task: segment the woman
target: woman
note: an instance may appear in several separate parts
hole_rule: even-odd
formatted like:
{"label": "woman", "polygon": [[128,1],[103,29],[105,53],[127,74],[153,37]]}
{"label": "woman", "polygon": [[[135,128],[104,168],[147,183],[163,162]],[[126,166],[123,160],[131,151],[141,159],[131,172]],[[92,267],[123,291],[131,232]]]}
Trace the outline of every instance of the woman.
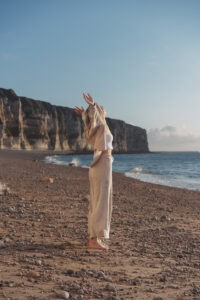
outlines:
{"label": "woman", "polygon": [[112,151],[112,143],[113,137],[105,120],[106,113],[103,107],[94,102],[94,101],[90,94],[82,94],[88,105],[86,112],[82,106],[81,108],[75,107],[75,112],[81,116],[85,126],[83,135],[86,140],[94,149],[94,154],[93,161],[89,170],[90,192],[90,196],[88,220],[89,248],[95,249],[108,250],[108,246],[104,241],[105,239],[109,239],[110,227],[112,212],[112,164],[113,160]]}

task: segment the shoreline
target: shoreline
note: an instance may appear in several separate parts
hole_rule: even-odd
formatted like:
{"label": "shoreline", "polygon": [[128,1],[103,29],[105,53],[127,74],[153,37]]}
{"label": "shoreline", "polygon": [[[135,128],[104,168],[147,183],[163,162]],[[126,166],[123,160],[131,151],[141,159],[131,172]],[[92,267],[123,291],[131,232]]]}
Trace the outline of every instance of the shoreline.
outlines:
{"label": "shoreline", "polygon": [[[173,185],[165,184],[158,183],[150,181],[146,181],[136,177],[134,177],[131,175],[127,175],[128,171],[116,171],[116,170],[112,172],[115,172],[121,174],[122,174],[127,177],[137,180],[141,181],[142,182],[154,184],[164,186],[177,188],[182,189],[190,190],[195,191],[199,191],[200,193],[200,187],[199,189],[197,188],[182,187]],[[65,162],[58,161],[58,163],[57,163],[54,161],[46,161],[46,163],[61,165],[70,165],[71,161],[69,164],[69,162],[63,163]],[[83,154],[67,154],[76,157]],[[47,157],[53,157],[51,156],[53,155],[48,155],[44,157],[46,158]],[[76,165],[72,167],[80,167],[82,168],[84,166],[76,166]],[[93,152],[91,153],[87,153],[88,155],[92,155],[93,153]],[[112,153],[112,155],[119,154],[117,153]],[[52,156],[58,156],[60,155],[55,154],[55,155]],[[64,154],[63,154],[63,156],[68,156]],[[87,166],[88,169],[91,166]],[[158,153],[160,153],[159,151]],[[170,153],[172,153],[171,151]],[[156,154],[155,152],[154,154]]]}
{"label": "shoreline", "polygon": [[87,219],[89,195],[89,186],[88,169],[77,167],[47,164],[42,161],[49,152],[25,152],[10,150],[0,150],[0,181],[6,184],[10,188],[10,192],[0,195],[0,253],[1,258],[0,283],[0,299],[3,294],[7,297],[22,300],[35,298],[44,300],[49,298],[56,299],[56,293],[61,290],[69,291],[70,299],[84,299],[88,300],[101,299],[131,299],[146,300],[160,298],[164,300],[192,299],[200,295],[200,290],[197,283],[200,279],[199,268],[200,244],[199,239],[200,217],[200,191],[196,191],[148,183],[124,176],[122,173],[113,172],[113,212],[110,239],[110,250],[106,252],[92,251],[87,249]]}
{"label": "shoreline", "polygon": [[[82,154],[88,155],[88,154],[92,155],[93,153],[94,152],[88,153],[72,153],[66,152],[68,153],[61,153],[59,150],[58,152],[53,150],[24,150],[18,149],[20,150],[10,149],[0,149],[0,158],[2,153],[6,154],[10,153],[12,157],[12,153],[13,154],[18,156],[19,153],[19,157],[24,156],[22,157],[28,159],[32,158],[36,160],[40,160],[41,162],[45,164],[49,164],[66,167],[74,168],[89,169],[87,168],[83,168],[80,166],[75,166],[75,167],[67,165],[61,164],[57,164],[45,162],[44,160],[47,156],[51,156],[74,155],[84,155]],[[196,189],[191,189],[180,187],[172,186],[156,183],[145,181],[129,176],[124,175],[127,172],[120,172],[114,171],[112,172],[131,179],[142,183],[151,184],[151,185],[160,186],[164,188],[172,188],[174,189],[198,192],[200,193],[200,190]],[[111,153],[114,154],[122,154],[120,153]],[[154,152],[155,154],[161,152]],[[129,154],[127,153],[122,153],[125,154]],[[140,153],[140,154],[144,154],[144,153]],[[145,154],[149,154],[147,153],[145,153]],[[194,151],[189,151],[192,152]]]}
{"label": "shoreline", "polygon": [[[9,149],[0,149],[0,151],[18,151],[34,153],[49,153],[49,155],[82,155],[93,154],[94,151],[93,150],[89,151],[79,151],[75,152],[73,151],[55,150],[40,150],[34,149],[36,150],[30,149],[15,149],[11,148]],[[155,153],[150,151],[148,152],[117,152],[113,151],[112,153],[115,154],[153,154]]]}

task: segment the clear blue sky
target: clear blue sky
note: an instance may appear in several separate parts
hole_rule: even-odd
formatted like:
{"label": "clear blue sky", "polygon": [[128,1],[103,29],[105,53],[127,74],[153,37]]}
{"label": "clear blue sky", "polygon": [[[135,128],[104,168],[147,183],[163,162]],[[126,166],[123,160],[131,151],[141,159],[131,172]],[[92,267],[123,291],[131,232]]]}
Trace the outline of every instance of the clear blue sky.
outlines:
{"label": "clear blue sky", "polygon": [[1,17],[0,22],[0,87],[14,89],[18,95],[24,96],[47,101],[53,104],[71,107],[79,106],[83,103],[82,92],[90,92],[98,102],[106,108],[107,116],[119,119],[147,129],[151,150],[200,150],[200,0],[194,0],[64,0],[0,0]]}

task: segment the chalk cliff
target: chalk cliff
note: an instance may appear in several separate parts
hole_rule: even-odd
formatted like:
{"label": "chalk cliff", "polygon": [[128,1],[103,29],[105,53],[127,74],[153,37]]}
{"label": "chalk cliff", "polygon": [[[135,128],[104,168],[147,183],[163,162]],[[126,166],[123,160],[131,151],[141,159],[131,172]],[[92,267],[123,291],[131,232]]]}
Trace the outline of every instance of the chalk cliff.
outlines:
{"label": "chalk cliff", "polygon": [[[72,108],[56,106],[44,101],[35,100],[25,97],[18,97],[13,90],[0,88],[0,149],[25,149],[29,150],[33,149],[46,150],[57,150],[77,152],[86,152],[90,150],[82,136],[83,130],[83,123],[80,116],[75,113]],[[125,153],[144,153],[149,152],[147,137],[145,129],[128,124],[123,121],[107,118],[107,122],[114,137],[113,144],[114,152]]]}

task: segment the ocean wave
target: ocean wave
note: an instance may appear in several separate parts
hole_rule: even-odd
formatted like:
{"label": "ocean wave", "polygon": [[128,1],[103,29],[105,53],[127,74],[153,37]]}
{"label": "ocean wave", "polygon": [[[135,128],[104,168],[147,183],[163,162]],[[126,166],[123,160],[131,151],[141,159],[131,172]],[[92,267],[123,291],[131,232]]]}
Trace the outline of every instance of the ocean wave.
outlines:
{"label": "ocean wave", "polygon": [[80,164],[80,162],[78,158],[73,158],[71,162],[70,161],[69,165],[78,167]]}
{"label": "ocean wave", "polygon": [[173,183],[168,180],[166,179],[168,178],[164,178],[158,175],[156,175],[148,173],[138,173],[130,172],[126,172],[123,174],[127,177],[129,177],[140,180],[144,182],[148,182],[152,183],[165,185],[169,186],[173,186]]}
{"label": "ocean wave", "polygon": [[59,165],[64,163],[60,161],[56,158],[59,156],[54,155],[56,156],[46,156],[44,160],[46,163],[58,164]]}
{"label": "ocean wave", "polygon": [[71,158],[73,159],[69,162],[63,161],[65,160],[60,160],[58,155],[54,155],[56,156],[46,156],[44,161],[47,163],[49,163],[59,165],[65,165],[76,166],[74,167],[80,166],[80,162],[78,158]]}
{"label": "ocean wave", "polygon": [[156,184],[167,186],[182,188],[186,188],[192,190],[200,190],[197,183],[196,184],[193,182],[188,182],[185,178],[185,180],[178,178],[168,178],[164,176],[157,175],[151,174],[143,174],[141,173],[139,174],[131,172],[126,172],[123,174],[127,177],[133,178],[139,180],[143,182],[147,182],[151,183]]}
{"label": "ocean wave", "polygon": [[141,173],[145,174],[149,174],[151,172],[149,170],[145,169],[144,169],[141,167],[136,167],[134,168],[127,173],[141,174]]}

